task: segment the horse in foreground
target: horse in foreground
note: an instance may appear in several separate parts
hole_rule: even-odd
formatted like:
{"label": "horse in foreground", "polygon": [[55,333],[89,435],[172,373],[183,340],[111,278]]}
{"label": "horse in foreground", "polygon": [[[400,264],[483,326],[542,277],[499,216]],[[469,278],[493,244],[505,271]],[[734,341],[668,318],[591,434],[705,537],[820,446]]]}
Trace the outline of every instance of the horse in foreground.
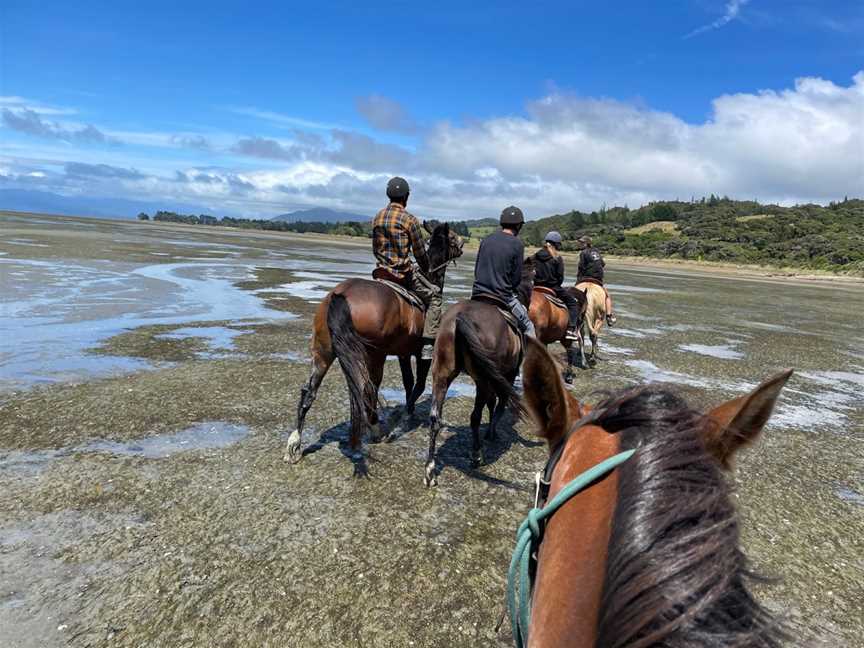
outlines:
{"label": "horse in foreground", "polygon": [[538,648],[734,646],[778,647],[784,635],[779,625],[748,591],[749,583],[756,580],[741,549],[738,520],[726,474],[735,452],[758,437],[792,371],[785,371],[765,381],[748,394],[725,403],[705,414],[691,410],[679,396],[665,388],[650,386],[627,390],[610,397],[593,409],[570,396],[560,379],[557,364],[540,343],[529,339],[523,369],[525,407],[540,428],[539,434],[549,442],[548,493],[538,487],[542,507],[545,493],[555,507],[555,496],[579,474],[612,457],[624,457],[623,462],[576,494],[548,517],[530,574],[536,568],[532,604],[511,615],[517,645]]}
{"label": "horse in foreground", "polygon": [[586,368],[586,361],[584,350],[584,336],[582,330],[587,308],[587,298],[584,292],[574,287],[568,289],[580,304],[581,312],[581,319],[578,326],[580,339],[576,343],[576,348],[573,348],[574,342],[566,337],[569,321],[569,314],[565,305],[554,296],[554,291],[547,288],[535,286],[532,293],[529,310],[529,315],[535,327],[538,340],[546,345],[559,341],[565,349],[567,357],[567,366],[564,376],[566,384],[573,384],[573,366]]}
{"label": "horse in foreground", "polygon": [[[289,437],[284,457],[287,462],[296,463],[302,458],[301,437],[306,415],[314,402],[321,382],[335,359],[339,359],[349,389],[351,420],[350,445],[355,452],[359,449],[363,434],[368,428],[373,443],[384,439],[378,416],[378,394],[387,355],[398,355],[406,397],[406,414],[412,414],[416,401],[424,391],[429,365],[419,362],[423,339],[424,311],[410,303],[381,281],[353,278],[339,283],[323,300],[316,311],[311,346],[312,368],[310,377],[302,389],[298,405],[296,427]],[[423,226],[431,235],[427,252],[430,263],[430,272],[427,278],[439,288],[443,288],[447,264],[462,255],[463,240],[444,222],[433,227],[424,222]],[[415,381],[411,365],[411,356],[417,359],[418,374]]]}
{"label": "horse in foreground", "polygon": [[[523,349],[522,337],[501,313],[507,308],[492,301],[472,299],[453,304],[444,314],[433,351],[432,374],[432,389],[429,430],[429,447],[424,477],[425,486],[437,486],[436,453],[436,439],[442,427],[443,404],[449,387],[458,375],[464,371],[472,377],[476,386],[475,400],[470,419],[473,440],[471,462],[474,467],[481,465],[483,460],[480,430],[484,407],[488,409],[490,421],[486,436],[490,440],[495,438],[497,426],[508,405],[518,411],[521,403],[514,387],[514,381],[519,372]],[[530,259],[525,259],[519,297],[524,306],[528,306],[534,279],[534,266]]]}

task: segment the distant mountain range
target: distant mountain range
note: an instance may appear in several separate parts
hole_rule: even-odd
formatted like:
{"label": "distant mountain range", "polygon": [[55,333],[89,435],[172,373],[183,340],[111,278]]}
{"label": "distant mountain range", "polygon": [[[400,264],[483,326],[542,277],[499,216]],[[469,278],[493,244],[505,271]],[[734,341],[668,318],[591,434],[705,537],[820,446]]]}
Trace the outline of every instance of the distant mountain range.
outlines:
{"label": "distant mountain range", "polygon": [[187,213],[209,213],[209,210],[182,203],[167,203],[163,200],[149,202],[115,198],[101,198],[86,196],[67,196],[36,190],[12,189],[0,189],[0,209],[74,216],[90,216],[115,219],[134,219],[140,211],[152,214],[161,209]]}
{"label": "distant mountain range", "polygon": [[347,222],[366,222],[372,219],[373,214],[359,214],[353,213],[321,207],[315,207],[309,209],[299,210],[275,216],[270,220],[293,223],[300,222],[322,222],[326,223]]}

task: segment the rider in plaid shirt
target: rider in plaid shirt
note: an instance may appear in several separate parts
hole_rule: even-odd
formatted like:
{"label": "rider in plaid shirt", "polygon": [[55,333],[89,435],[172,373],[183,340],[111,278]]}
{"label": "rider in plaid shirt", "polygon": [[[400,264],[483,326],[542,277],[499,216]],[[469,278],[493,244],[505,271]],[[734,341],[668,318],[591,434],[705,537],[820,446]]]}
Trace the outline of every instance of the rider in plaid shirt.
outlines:
{"label": "rider in plaid shirt", "polygon": [[[384,209],[380,210],[373,220],[373,250],[379,268],[385,269],[422,300],[427,306],[423,335],[425,342],[422,353],[422,359],[431,362],[431,351],[440,323],[442,307],[442,294],[439,288],[427,280],[423,273],[429,271],[429,263],[417,219],[405,209],[410,192],[407,181],[399,177],[394,177],[387,184],[387,195],[391,202]],[[414,267],[410,257],[412,252],[418,268]]]}

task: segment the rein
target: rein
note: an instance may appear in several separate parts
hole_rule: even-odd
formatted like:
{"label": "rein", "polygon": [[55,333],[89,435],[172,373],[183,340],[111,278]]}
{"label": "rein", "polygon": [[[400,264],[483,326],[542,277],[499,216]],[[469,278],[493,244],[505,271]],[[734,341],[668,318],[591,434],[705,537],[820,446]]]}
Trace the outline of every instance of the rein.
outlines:
{"label": "rein", "polygon": [[554,471],[562,455],[567,442],[575,431],[599,418],[600,412],[595,410],[575,423],[555,447],[542,473],[537,473],[534,506],[519,527],[516,534],[517,541],[508,572],[507,603],[515,645],[519,648],[527,646],[531,604],[538,551],[545,532],[546,520],[573,497],[626,461],[635,453],[633,449],[616,454],[585,471],[564,486],[551,502],[546,502]]}

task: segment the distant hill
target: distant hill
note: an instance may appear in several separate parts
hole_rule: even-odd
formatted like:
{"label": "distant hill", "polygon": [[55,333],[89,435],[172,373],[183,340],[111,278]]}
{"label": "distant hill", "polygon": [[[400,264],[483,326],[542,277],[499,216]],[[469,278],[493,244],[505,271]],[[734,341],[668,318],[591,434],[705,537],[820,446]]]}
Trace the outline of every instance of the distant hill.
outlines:
{"label": "distant hill", "polygon": [[[166,206],[164,200],[150,202],[113,198],[105,198],[85,196],[65,196],[45,191],[16,189],[0,189],[0,209],[74,216],[90,216],[115,219],[134,219],[139,212],[154,212]],[[170,203],[170,207],[176,211],[205,212],[209,210],[181,203]]]}
{"label": "distant hill", "polygon": [[563,235],[565,249],[577,249],[576,239],[583,234],[590,234],[596,247],[609,254],[687,259],[819,269],[864,275],[864,199],[845,199],[826,206],[810,204],[785,207],[712,196],[698,200],[654,202],[636,209],[618,207],[587,213],[575,211],[526,223],[521,235],[529,245],[540,246],[547,231],[556,229]]}
{"label": "distant hill", "polygon": [[321,207],[309,208],[311,209],[299,210],[275,216],[270,220],[292,223],[302,222],[309,223],[313,222],[328,223],[363,222],[372,220],[373,214],[359,214],[353,213]]}

